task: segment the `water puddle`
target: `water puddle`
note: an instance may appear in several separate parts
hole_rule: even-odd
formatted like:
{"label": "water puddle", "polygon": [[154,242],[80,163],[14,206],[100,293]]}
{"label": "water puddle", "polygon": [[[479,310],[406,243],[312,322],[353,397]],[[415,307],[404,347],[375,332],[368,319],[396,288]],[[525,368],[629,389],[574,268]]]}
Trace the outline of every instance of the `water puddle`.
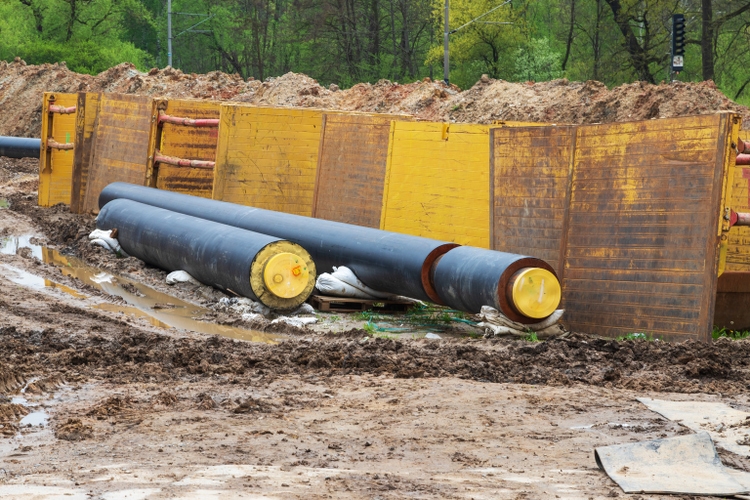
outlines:
{"label": "water puddle", "polygon": [[[283,336],[200,321],[196,319],[207,314],[209,310],[153,289],[141,283],[108,273],[100,269],[89,266],[79,259],[60,255],[56,250],[31,243],[32,236],[15,236],[0,240],[0,254],[15,254],[19,248],[27,247],[31,249],[32,255],[47,263],[60,268],[63,275],[75,278],[110,295],[122,298],[127,305],[104,303],[91,306],[97,309],[121,313],[147,319],[152,325],[162,328],[173,327],[195,332],[255,342],[274,343],[280,340]],[[71,288],[9,265],[1,264],[5,277],[17,284],[34,289],[55,288],[80,299],[90,298]]]}

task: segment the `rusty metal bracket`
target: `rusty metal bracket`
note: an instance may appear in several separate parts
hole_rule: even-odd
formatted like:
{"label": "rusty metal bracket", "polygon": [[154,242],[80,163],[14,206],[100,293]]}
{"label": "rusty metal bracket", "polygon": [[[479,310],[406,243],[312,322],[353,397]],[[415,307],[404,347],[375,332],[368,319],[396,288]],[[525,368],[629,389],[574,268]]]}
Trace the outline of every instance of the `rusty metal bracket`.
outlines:
{"label": "rusty metal bracket", "polygon": [[212,161],[196,160],[184,159],[163,155],[157,150],[154,155],[153,160],[154,163],[162,163],[176,166],[206,169],[213,170],[216,162]]}
{"label": "rusty metal bracket", "polygon": [[48,149],[67,150],[73,150],[75,145],[72,143],[60,143],[56,141],[51,138],[48,138],[46,144]]}
{"label": "rusty metal bracket", "polygon": [[219,119],[195,119],[184,117],[177,117],[168,115],[160,111],[159,113],[158,120],[159,124],[168,123],[179,125],[197,127],[219,127]]}
{"label": "rusty metal bracket", "polygon": [[48,113],[67,114],[72,114],[77,112],[77,106],[66,107],[54,105],[50,104],[48,108]]}

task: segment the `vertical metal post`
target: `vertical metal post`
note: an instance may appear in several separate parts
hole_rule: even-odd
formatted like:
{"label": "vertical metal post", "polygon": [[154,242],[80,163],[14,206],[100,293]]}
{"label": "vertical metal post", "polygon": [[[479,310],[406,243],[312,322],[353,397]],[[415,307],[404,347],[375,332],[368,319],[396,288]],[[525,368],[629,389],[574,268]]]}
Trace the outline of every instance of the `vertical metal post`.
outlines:
{"label": "vertical metal post", "polygon": [[449,85],[449,18],[449,0],[445,0],[444,25],[444,81],[446,85]]}
{"label": "vertical metal post", "polygon": [[167,0],[167,19],[168,41],[168,66],[172,68],[172,4],[171,0]]}

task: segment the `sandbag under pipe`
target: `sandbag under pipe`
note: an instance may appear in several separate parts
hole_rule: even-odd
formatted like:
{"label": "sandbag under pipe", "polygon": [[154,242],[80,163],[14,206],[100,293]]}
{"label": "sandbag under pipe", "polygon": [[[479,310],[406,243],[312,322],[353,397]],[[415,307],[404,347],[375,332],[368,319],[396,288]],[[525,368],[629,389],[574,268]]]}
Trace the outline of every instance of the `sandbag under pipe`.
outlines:
{"label": "sandbag under pipe", "polygon": [[201,282],[229,292],[256,300],[273,309],[294,309],[304,302],[313,291],[316,275],[315,265],[309,254],[300,245],[275,237],[234,227],[124,199],[118,199],[104,205],[97,219],[97,228],[102,229],[117,229],[118,242],[128,254],[167,271],[184,270]]}
{"label": "sandbag under pipe", "polygon": [[441,304],[441,300],[434,288],[430,277],[432,265],[437,258],[458,245],[457,244],[348,224],[261,209],[197,197],[125,183],[117,182],[105,187],[98,198],[100,207],[117,198],[124,198],[228,225],[275,236],[297,243],[310,252],[319,272],[332,272],[334,266],[345,266],[351,269],[362,282],[375,290]]}

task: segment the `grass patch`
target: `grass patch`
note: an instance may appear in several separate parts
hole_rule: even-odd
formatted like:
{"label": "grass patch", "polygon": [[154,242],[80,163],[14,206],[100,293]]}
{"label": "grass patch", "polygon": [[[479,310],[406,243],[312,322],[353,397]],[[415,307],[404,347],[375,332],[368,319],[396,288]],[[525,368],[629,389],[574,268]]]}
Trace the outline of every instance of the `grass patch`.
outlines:
{"label": "grass patch", "polygon": [[712,333],[712,339],[724,338],[728,338],[734,340],[739,340],[744,339],[750,337],[750,330],[743,330],[737,331],[725,328],[726,327],[719,328],[714,326]]}
{"label": "grass patch", "polygon": [[652,342],[661,339],[654,337],[653,333],[633,332],[628,334],[616,337],[615,340],[620,341],[632,340],[633,341],[638,340],[642,340]]}

